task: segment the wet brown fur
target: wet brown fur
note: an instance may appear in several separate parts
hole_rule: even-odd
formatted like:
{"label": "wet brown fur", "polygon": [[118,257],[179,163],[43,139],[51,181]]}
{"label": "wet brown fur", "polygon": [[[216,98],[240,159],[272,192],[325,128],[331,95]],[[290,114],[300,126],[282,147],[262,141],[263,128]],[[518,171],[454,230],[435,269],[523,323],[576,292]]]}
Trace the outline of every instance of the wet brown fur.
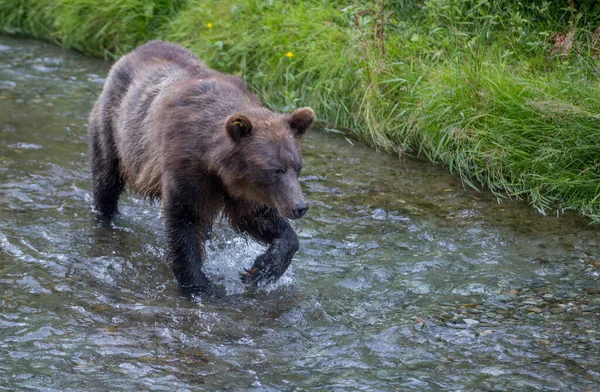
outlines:
{"label": "wet brown fur", "polygon": [[165,225],[166,257],[181,287],[205,288],[208,283],[201,269],[204,258],[204,243],[213,221],[221,210],[226,214],[234,228],[271,247],[256,260],[250,281],[275,280],[284,272],[297,248],[297,237],[284,217],[295,218],[304,200],[297,177],[302,165],[298,142],[314,120],[314,112],[308,108],[299,109],[291,114],[274,113],[261,106],[259,99],[250,93],[241,79],[209,69],[189,51],[179,46],[160,41],[153,41],[138,48],[118,61],[111,70],[101,94],[94,106],[89,120],[92,175],[95,208],[103,215],[109,217],[117,213],[118,199],[126,183],[135,193],[151,199],[162,198]]}

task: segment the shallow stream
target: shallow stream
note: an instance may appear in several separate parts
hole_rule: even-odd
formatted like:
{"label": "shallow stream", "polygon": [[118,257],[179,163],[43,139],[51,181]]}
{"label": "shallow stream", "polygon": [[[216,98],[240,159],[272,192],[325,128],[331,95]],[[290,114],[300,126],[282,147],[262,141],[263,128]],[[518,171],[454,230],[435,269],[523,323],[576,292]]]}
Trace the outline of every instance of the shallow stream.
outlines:
{"label": "shallow stream", "polygon": [[209,251],[206,273],[228,294],[220,300],[188,299],[180,296],[170,271],[163,263],[163,243],[159,208],[127,194],[121,201],[121,215],[110,228],[99,225],[91,211],[90,179],[87,164],[87,115],[102,86],[110,64],[36,41],[0,37],[0,390],[124,390],[188,391],[203,390],[418,390],[522,390],[591,391],[600,390],[600,231],[575,215],[541,216],[521,201],[498,201],[488,193],[468,190],[444,167],[387,155],[328,132],[313,130],[305,139],[302,183],[312,208],[296,225],[302,243],[290,269],[277,284],[264,288],[248,288],[239,281],[239,274],[263,248],[236,235],[225,224],[217,225]]}

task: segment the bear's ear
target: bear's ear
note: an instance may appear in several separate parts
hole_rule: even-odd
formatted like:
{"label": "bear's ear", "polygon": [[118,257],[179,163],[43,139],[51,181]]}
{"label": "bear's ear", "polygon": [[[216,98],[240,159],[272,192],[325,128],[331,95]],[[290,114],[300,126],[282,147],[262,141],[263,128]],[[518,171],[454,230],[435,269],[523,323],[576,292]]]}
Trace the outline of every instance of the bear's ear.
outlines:
{"label": "bear's ear", "polygon": [[249,136],[252,130],[252,124],[250,120],[246,117],[242,115],[238,114],[234,114],[227,119],[226,123],[226,127],[229,134],[232,139],[237,143],[241,141],[243,137]]}
{"label": "bear's ear", "polygon": [[315,114],[313,110],[309,107],[306,107],[295,110],[290,116],[289,124],[291,129],[295,131],[296,136],[303,136],[310,127],[315,120]]}

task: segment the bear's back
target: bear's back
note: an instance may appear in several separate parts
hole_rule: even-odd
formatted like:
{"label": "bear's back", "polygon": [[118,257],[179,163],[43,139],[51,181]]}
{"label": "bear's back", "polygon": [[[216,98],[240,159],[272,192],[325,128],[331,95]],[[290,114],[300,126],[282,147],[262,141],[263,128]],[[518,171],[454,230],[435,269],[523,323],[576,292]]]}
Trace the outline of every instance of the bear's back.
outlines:
{"label": "bear's back", "polygon": [[178,45],[158,40],[153,40],[139,47],[125,57],[131,56],[133,62],[137,64],[149,62],[159,62],[163,61],[180,67],[186,70],[191,75],[197,74],[207,69],[204,63],[197,58],[192,52]]}
{"label": "bear's back", "polygon": [[113,67],[109,75],[96,111],[108,127],[120,162],[123,178],[137,193],[151,198],[160,197],[162,172],[166,164],[167,151],[177,151],[177,157],[182,160],[189,159],[202,166],[209,166],[208,154],[201,153],[210,146],[211,150],[219,150],[221,145],[229,143],[222,132],[226,118],[234,112],[260,106],[260,100],[249,91],[244,81],[237,77],[209,69],[192,52],[177,45],[161,41],[151,41],[120,59]]}

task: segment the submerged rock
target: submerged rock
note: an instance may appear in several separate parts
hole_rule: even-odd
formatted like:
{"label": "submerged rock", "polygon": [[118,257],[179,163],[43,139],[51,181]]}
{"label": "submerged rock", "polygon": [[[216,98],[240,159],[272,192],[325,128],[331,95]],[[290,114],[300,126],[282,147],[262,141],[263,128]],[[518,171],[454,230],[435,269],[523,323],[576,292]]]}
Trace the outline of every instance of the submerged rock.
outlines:
{"label": "submerged rock", "polygon": [[384,221],[387,220],[387,213],[384,209],[380,208],[376,208],[378,209],[375,209],[373,214],[372,217],[373,219],[378,220]]}

